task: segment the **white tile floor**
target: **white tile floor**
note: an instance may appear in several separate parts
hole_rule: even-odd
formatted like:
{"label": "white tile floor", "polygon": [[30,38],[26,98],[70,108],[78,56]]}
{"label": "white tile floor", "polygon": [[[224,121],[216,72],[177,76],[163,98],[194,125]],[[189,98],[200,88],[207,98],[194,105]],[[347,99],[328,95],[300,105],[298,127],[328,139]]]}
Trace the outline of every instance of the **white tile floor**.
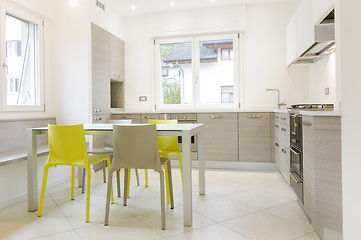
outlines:
{"label": "white tile floor", "polygon": [[320,240],[311,225],[278,172],[240,171],[210,170],[206,172],[206,188],[207,194],[203,196],[198,196],[198,186],[197,171],[193,171],[193,211],[193,227],[184,227],[182,217],[182,191],[179,170],[174,169],[173,174],[175,201],[175,209],[171,210],[168,205],[166,212],[166,230],[161,230],[160,223],[159,174],[149,170],[149,188],[144,188],[144,173],[140,170],[141,184],[138,188],[135,184],[134,173],[132,177],[131,195],[126,207],[122,206],[122,199],[116,198],[116,203],[111,205],[110,212],[109,226],[103,226],[104,217],[106,185],[102,181],[102,171],[93,172],[91,192],[90,222],[85,224],[85,196],[80,189],[76,189],[75,201],[70,201],[70,182],[47,190],[42,218],[37,218],[37,212],[31,213],[27,212],[27,202],[23,201],[0,211],[0,239],[98,239],[113,239],[118,238],[130,240],[135,239],[158,240],[162,239],[173,240],[199,239],[220,240]]}

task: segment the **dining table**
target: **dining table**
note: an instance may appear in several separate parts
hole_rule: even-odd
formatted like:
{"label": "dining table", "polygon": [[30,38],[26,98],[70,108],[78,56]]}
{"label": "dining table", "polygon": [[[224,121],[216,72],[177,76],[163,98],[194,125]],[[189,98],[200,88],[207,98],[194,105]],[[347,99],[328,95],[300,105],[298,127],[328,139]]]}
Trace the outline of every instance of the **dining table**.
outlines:
{"label": "dining table", "polygon": [[[205,171],[204,148],[204,128],[203,124],[156,124],[157,134],[159,136],[182,136],[182,147],[183,173],[183,218],[184,226],[191,227],[193,219],[192,212],[192,168],[198,168],[199,182],[199,194],[202,195],[206,194],[205,187]],[[28,205],[28,211],[31,212],[38,210],[38,176],[37,171],[38,167],[37,154],[37,135],[48,134],[48,127],[27,128],[27,155]],[[109,123],[98,124],[84,124],[85,135],[113,135],[113,124]],[[197,134],[197,160],[192,163],[191,154],[191,137]]]}

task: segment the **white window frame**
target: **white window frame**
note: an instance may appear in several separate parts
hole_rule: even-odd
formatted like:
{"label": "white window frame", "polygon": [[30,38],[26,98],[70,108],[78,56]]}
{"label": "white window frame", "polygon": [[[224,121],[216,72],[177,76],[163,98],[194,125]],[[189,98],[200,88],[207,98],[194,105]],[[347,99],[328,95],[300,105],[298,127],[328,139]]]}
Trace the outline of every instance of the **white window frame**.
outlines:
{"label": "white window frame", "polygon": [[[44,62],[43,58],[44,54],[43,47],[43,18],[31,12],[21,8],[8,4],[4,3],[0,3],[0,55],[1,63],[0,72],[1,76],[0,87],[1,95],[0,104],[0,112],[11,111],[45,111],[44,96]],[[7,105],[7,82],[4,64],[6,63],[6,33],[5,28],[6,18],[6,14],[12,15],[30,22],[36,23],[38,28],[38,32],[39,64],[39,76],[40,80],[39,93],[39,105]]]}
{"label": "white window frame", "polygon": [[[156,89],[155,93],[156,105],[156,109],[160,110],[175,109],[185,109],[183,110],[192,109],[235,109],[240,108],[240,73],[241,69],[240,62],[240,33],[228,33],[226,34],[216,34],[200,36],[193,36],[181,38],[154,39],[155,41],[154,54],[155,58],[155,83]],[[200,103],[200,85],[198,81],[198,75],[200,70],[199,51],[194,49],[199,49],[199,41],[216,40],[220,40],[222,39],[233,39],[233,45],[234,77],[234,103],[224,103],[212,104]],[[160,81],[161,77],[160,56],[160,45],[167,43],[177,43],[180,42],[192,42],[192,67],[193,71],[192,76],[192,104],[185,105],[183,104],[163,104],[161,96],[162,87]]]}

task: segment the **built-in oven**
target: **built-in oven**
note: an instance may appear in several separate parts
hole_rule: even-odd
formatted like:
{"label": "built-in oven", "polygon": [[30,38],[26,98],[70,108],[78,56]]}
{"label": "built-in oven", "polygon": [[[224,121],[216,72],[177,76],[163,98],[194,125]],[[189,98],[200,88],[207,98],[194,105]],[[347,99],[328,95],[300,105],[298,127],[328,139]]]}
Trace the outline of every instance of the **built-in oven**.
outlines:
{"label": "built-in oven", "polygon": [[290,116],[290,174],[290,185],[297,196],[303,204],[303,152],[302,129],[302,116],[297,113],[291,113]]}
{"label": "built-in oven", "polygon": [[[160,115],[160,119],[166,120],[177,119],[179,124],[193,124],[197,123],[197,114],[195,113],[186,113],[176,114],[172,113],[170,114],[162,114]],[[194,153],[196,153],[198,148],[197,145],[197,137],[196,135],[191,137],[191,151]],[[178,142],[181,149],[182,143],[182,137],[179,136],[178,138]],[[192,157],[193,160],[196,157]]]}

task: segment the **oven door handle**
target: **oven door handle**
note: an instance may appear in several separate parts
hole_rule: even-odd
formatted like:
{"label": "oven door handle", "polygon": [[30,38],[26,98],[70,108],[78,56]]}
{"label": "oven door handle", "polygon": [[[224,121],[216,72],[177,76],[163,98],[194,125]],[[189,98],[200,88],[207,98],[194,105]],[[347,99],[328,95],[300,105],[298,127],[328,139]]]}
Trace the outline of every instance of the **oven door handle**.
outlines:
{"label": "oven door handle", "polygon": [[290,171],[290,175],[296,183],[302,183],[303,182],[296,174],[295,175],[293,171]]}
{"label": "oven door handle", "polygon": [[289,149],[296,155],[301,155],[299,154],[301,153],[297,152],[291,148]]}

